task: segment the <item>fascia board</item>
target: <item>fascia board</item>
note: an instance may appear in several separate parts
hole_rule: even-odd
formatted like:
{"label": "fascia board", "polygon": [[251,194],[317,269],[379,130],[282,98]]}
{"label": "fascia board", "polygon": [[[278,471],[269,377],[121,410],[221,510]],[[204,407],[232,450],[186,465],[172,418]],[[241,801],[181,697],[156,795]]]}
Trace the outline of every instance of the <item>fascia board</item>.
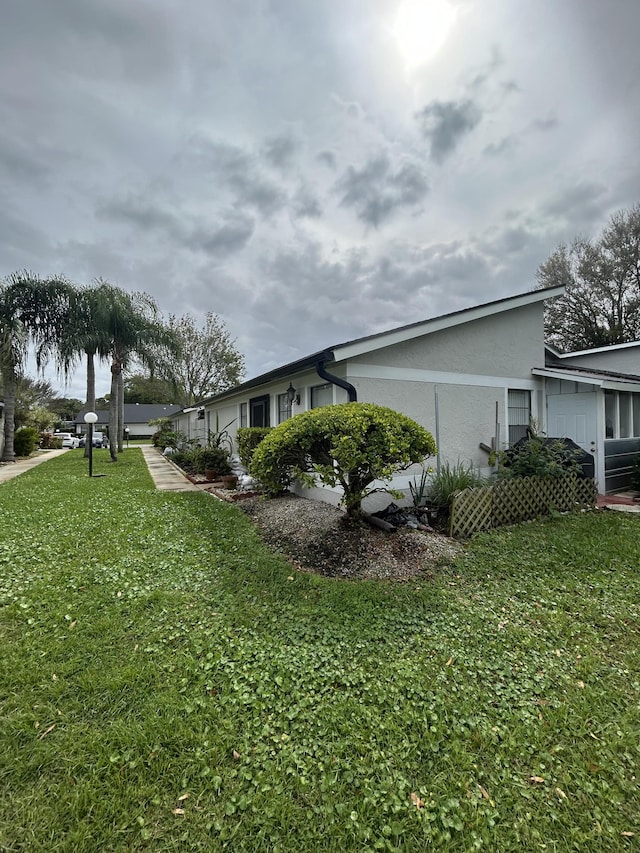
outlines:
{"label": "fascia board", "polygon": [[629,348],[640,347],[640,341],[634,341],[601,347],[563,353],[558,354],[559,358],[564,359],[580,357],[584,355],[599,354],[610,352],[615,352],[620,350]]}
{"label": "fascia board", "polygon": [[407,327],[383,332],[378,335],[333,348],[334,358],[336,362],[355,357],[426,335],[494,315],[560,296],[564,293],[564,285],[543,291],[535,291],[515,297],[506,299],[498,304],[494,303],[464,310],[455,314],[429,320]]}

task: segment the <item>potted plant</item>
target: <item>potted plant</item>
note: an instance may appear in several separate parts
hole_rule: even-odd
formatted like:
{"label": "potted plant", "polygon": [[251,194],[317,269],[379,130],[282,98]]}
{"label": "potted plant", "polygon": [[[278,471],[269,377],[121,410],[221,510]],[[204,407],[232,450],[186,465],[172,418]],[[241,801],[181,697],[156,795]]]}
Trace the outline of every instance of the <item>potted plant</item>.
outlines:
{"label": "potted plant", "polygon": [[229,460],[229,452],[223,447],[207,447],[199,451],[198,458],[198,463],[199,473],[203,473],[208,480],[214,480],[231,473],[231,468]]}

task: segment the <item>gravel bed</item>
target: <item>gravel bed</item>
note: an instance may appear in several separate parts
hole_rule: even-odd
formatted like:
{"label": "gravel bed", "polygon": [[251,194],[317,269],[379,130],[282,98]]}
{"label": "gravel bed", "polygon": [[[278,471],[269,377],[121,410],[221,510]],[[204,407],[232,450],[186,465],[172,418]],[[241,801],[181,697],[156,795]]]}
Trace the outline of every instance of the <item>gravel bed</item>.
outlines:
{"label": "gravel bed", "polygon": [[356,527],[346,524],[344,512],[328,504],[291,495],[272,499],[254,498],[241,502],[238,506],[247,513],[257,527],[264,542],[285,556],[296,568],[334,577],[358,579],[382,579],[405,580],[431,577],[438,566],[451,562],[463,550],[461,544],[441,534],[401,528],[393,533],[386,533],[367,525]]}

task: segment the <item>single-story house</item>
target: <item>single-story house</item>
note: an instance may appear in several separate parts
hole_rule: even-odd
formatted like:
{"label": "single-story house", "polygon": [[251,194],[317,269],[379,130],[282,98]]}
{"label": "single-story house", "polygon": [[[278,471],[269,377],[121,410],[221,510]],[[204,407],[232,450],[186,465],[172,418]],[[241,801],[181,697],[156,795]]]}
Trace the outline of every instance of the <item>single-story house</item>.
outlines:
{"label": "single-story house", "polygon": [[[437,441],[438,455],[431,465],[462,460],[487,471],[490,447],[506,447],[525,435],[532,420],[549,436],[569,436],[594,456],[598,489],[603,492],[619,489],[629,474],[632,455],[640,449],[640,374],[640,368],[631,372],[633,344],[615,357],[612,349],[562,355],[544,346],[544,301],[563,295],[564,287],[556,286],[512,296],[336,345],[270,371],[174,415],[175,428],[205,444],[208,431],[226,428],[233,439],[238,426],[274,426],[296,414],[320,406],[356,400],[382,404],[408,415],[429,430]],[[588,431],[581,407],[586,405],[584,394],[593,394],[593,429]],[[411,471],[393,481],[396,488],[405,489],[415,474]],[[339,497],[324,490],[311,495],[336,502]],[[570,402],[575,403],[575,417],[567,414]],[[611,435],[607,418],[613,423]]]}
{"label": "single-story house", "polygon": [[[129,440],[150,438],[157,428],[149,425],[150,421],[166,417],[173,417],[176,413],[181,411],[181,407],[176,405],[128,403],[124,405],[124,430],[128,429]],[[98,419],[94,428],[108,433],[109,417],[109,410],[97,410]],[[85,425],[84,416],[89,409],[85,408],[79,412],[74,421],[76,433],[84,432]]]}

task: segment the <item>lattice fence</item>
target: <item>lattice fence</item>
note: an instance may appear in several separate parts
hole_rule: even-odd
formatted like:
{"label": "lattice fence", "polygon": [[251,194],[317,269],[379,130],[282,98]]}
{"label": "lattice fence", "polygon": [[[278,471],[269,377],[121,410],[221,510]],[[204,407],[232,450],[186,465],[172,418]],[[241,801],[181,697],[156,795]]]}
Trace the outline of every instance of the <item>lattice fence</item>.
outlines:
{"label": "lattice fence", "polygon": [[594,481],[568,475],[561,478],[547,478],[537,477],[504,479],[490,486],[468,489],[457,493],[453,498],[450,516],[450,535],[459,538],[469,537],[478,532],[492,528],[515,523],[549,514],[553,511],[564,512],[595,506],[597,493]]}

